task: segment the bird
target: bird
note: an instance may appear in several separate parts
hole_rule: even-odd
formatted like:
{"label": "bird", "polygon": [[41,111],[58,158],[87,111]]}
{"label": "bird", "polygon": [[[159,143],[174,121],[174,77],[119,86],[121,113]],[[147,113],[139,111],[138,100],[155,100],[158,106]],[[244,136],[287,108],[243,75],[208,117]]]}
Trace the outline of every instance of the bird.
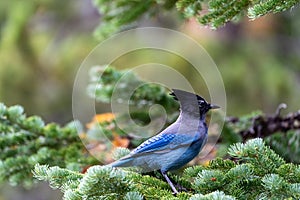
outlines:
{"label": "bird", "polygon": [[219,108],[219,106],[208,103],[205,99],[198,95],[193,93],[178,89],[172,89],[171,95],[175,100],[179,102],[180,108],[180,113],[176,121],[159,133],[145,141],[127,155],[108,165],[114,167],[138,167],[149,172],[159,170],[171,188],[174,194],[178,194],[178,191],[167,174],[168,171],[179,169],[189,162],[198,155],[207,141],[208,135],[208,128],[205,121],[206,113],[210,110]]}

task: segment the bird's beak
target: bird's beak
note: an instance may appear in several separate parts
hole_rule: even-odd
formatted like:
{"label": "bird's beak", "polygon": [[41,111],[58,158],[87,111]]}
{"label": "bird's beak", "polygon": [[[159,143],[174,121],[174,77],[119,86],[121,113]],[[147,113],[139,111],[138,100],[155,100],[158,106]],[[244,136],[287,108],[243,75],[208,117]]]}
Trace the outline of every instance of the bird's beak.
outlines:
{"label": "bird's beak", "polygon": [[212,104],[210,104],[210,109],[216,109],[220,108],[220,106]]}

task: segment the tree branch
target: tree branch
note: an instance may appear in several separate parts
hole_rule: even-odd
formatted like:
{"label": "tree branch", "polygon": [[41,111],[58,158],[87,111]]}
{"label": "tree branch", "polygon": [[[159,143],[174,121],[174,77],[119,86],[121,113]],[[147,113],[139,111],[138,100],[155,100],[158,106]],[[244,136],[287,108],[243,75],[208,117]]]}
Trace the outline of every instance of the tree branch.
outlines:
{"label": "tree branch", "polygon": [[[263,138],[271,135],[275,133],[280,132],[285,133],[291,130],[295,130],[300,129],[300,110],[297,111],[292,113],[288,113],[288,114],[284,116],[280,116],[280,111],[285,108],[286,108],[286,104],[280,104],[277,109],[275,114],[271,115],[267,115],[261,114],[250,119],[252,122],[251,126],[247,129],[241,130],[238,132],[242,137],[244,141],[250,138],[256,138],[258,137]],[[227,119],[228,124],[229,123],[236,124],[240,122],[240,118],[232,117],[231,117]]]}

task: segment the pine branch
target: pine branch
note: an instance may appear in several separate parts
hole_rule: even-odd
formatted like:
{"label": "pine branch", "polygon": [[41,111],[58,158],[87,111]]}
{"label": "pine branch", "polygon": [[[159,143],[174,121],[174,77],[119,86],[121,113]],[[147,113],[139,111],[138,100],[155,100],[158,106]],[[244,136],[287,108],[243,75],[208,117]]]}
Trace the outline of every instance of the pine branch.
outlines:
{"label": "pine branch", "polygon": [[[297,177],[299,172],[299,165],[287,164],[272,150],[263,143],[262,139],[253,139],[244,144],[238,143],[231,146],[228,153],[234,158],[238,158],[238,164],[231,161],[219,159],[213,160],[207,168],[198,173],[198,174],[195,178],[195,186],[196,191],[203,192],[203,191],[210,192],[214,190],[219,190],[231,195],[239,199],[258,199],[262,193],[269,199],[279,199],[291,197],[297,199],[300,193],[292,193],[291,188],[295,187],[299,181]],[[186,170],[187,176],[194,174]],[[275,191],[270,187],[281,188]],[[283,181],[278,183],[278,178]],[[224,167],[222,166],[230,166],[230,168]],[[271,174],[277,174],[274,176]]]}
{"label": "pine branch", "polygon": [[176,6],[178,12],[186,18],[196,18],[201,24],[208,25],[214,29],[224,25],[230,21],[235,21],[246,15],[251,19],[255,19],[260,17],[269,13],[278,13],[292,8],[299,3],[299,0],[268,0],[264,1],[256,0],[253,1],[249,0],[173,0],[161,1],[157,0],[137,1],[131,1],[117,0],[113,1],[101,0],[94,0],[96,6],[101,14],[103,14],[102,23],[96,31],[97,36],[102,39],[109,36],[109,35],[127,27],[130,26],[141,18],[147,15],[150,16],[157,16],[161,10],[167,12]]}
{"label": "pine branch", "polygon": [[54,123],[46,125],[45,124],[40,117],[34,116],[26,117],[21,106],[15,106],[7,107],[3,104],[0,103],[0,177],[0,183],[7,181],[12,185],[22,184],[26,187],[30,187],[33,181],[31,171],[36,163],[65,167],[75,170],[81,170],[86,165],[96,163],[94,159],[87,154],[79,137],[76,127],[80,124],[75,122],[69,124],[64,127],[61,127]]}
{"label": "pine branch", "polygon": [[188,199],[192,200],[199,199],[282,199],[287,198],[296,199],[300,199],[300,166],[286,163],[260,139],[253,139],[244,144],[239,143],[231,146],[228,153],[239,160],[239,162],[234,162],[230,160],[217,159],[210,162],[209,166],[196,166],[187,168],[180,179],[179,183],[184,181],[189,182],[193,190],[188,190],[188,192],[182,192],[177,196],[173,196],[171,190],[166,182],[159,178],[141,174],[123,169],[112,168],[107,166],[94,166],[88,169],[86,173],[82,174],[65,169],[60,168],[37,165],[34,170],[34,176],[40,180],[49,181],[52,187],[60,189],[64,194],[64,199],[132,199],[135,197],[138,199],[156,199],[177,200]]}
{"label": "pine branch", "polygon": [[279,0],[269,0],[267,1],[261,1],[256,4],[252,7],[248,9],[248,16],[253,19],[258,18],[269,13],[275,13],[282,12],[286,10],[291,9],[297,4],[300,2],[297,0],[287,0],[289,1],[283,0],[285,1]]}
{"label": "pine branch", "polygon": [[[170,96],[165,88],[156,84],[147,83],[146,81],[141,79],[134,73],[130,71],[126,70],[118,70],[111,66],[103,65],[105,66],[96,66],[91,68],[90,75],[90,83],[88,86],[87,91],[89,96],[99,102],[107,103],[111,103],[112,99],[111,98],[113,91],[118,91],[118,97],[126,99],[130,93],[129,106],[135,106],[146,111],[147,107],[157,103],[163,105],[169,113],[173,112],[180,107],[177,102],[172,99],[174,98]],[[121,78],[122,78],[122,82],[120,83]],[[118,85],[115,84],[118,83]]]}
{"label": "pine branch", "polygon": [[[134,73],[127,70],[118,70],[113,67],[109,66],[96,66],[91,69],[90,74],[90,82],[87,89],[88,95],[92,98],[94,98],[97,102],[108,103],[115,101],[112,97],[113,90],[118,94],[118,100],[123,100],[126,107],[130,107],[131,111],[131,116],[133,120],[137,120],[138,123],[146,124],[149,123],[150,119],[148,112],[152,105],[159,104],[164,107],[168,115],[167,122],[171,123],[177,118],[179,106],[178,102],[173,99],[168,93],[167,89],[157,84],[147,83],[147,81],[141,79]],[[154,114],[153,118],[160,118],[162,113],[161,112]],[[122,116],[119,116],[119,120],[122,120]]]}
{"label": "pine branch", "polygon": [[151,15],[158,14],[158,7],[160,6],[166,9],[171,9],[174,5],[175,1],[171,0],[166,1],[148,0],[143,1],[127,0],[116,0],[112,1],[104,0],[94,0],[94,5],[98,8],[100,13],[103,14],[102,19],[103,23],[98,27],[95,33],[98,38],[103,38],[107,37],[111,34],[117,32],[118,30],[126,28],[133,25],[138,19],[142,18],[145,14]]}

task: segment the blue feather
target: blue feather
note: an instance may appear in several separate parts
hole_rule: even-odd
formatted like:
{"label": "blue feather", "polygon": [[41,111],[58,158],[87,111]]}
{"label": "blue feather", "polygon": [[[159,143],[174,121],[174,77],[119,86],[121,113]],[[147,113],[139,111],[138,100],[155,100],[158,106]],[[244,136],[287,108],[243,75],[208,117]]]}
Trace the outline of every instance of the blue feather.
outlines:
{"label": "blue feather", "polygon": [[134,150],[133,149],[132,154],[143,153],[143,152],[147,152],[151,151],[152,152],[158,150],[159,150],[165,147],[173,140],[176,135],[174,134],[159,134],[149,139],[144,142],[138,147]]}

